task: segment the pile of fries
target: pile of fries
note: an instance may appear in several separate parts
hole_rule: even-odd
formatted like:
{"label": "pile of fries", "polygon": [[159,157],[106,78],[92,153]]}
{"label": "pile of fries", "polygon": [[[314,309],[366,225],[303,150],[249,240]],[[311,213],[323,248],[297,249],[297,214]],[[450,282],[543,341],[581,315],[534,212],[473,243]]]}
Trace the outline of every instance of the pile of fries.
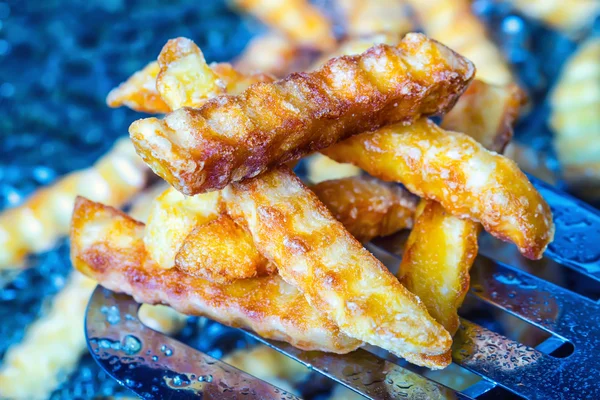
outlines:
{"label": "pile of fries", "polygon": [[[73,265],[109,289],[130,294],[142,303],[167,304],[185,314],[206,316],[227,325],[251,329],[266,338],[285,341],[301,349],[346,353],[368,342],[416,364],[438,370],[450,364],[452,336],[459,327],[457,311],[469,287],[469,270],[477,253],[477,236],[482,228],[500,239],[513,242],[525,257],[538,260],[552,239],[554,230],[550,208],[514,162],[500,155],[512,137],[512,127],[525,97],[507,74],[493,74],[492,81],[510,81],[499,86],[475,79],[476,68],[470,60],[423,34],[390,32],[346,41],[336,48],[323,19],[313,19],[312,10],[304,21],[315,29],[299,43],[333,56],[325,62],[318,56],[307,72],[291,73],[279,79],[272,74],[299,66],[292,61],[284,68],[281,57],[266,57],[276,64],[267,71],[248,71],[225,63],[207,64],[200,49],[189,38],[170,39],[155,61],[111,92],[108,103],[167,116],[135,120],[129,132],[137,152],[150,168],[172,186],[153,200],[146,225],[113,208],[79,197],[74,208],[71,233]],[[297,161],[319,152],[334,162],[354,165],[346,176],[308,186],[290,169]],[[398,275],[392,275],[361,243],[412,227]],[[283,10],[255,7],[258,2],[240,1],[240,5],[256,12],[272,23]],[[305,2],[283,20],[290,21],[307,11]],[[293,24],[283,24],[291,41],[299,41]],[[428,119],[433,116],[443,116],[440,126]],[[245,54],[240,66],[254,65]]]}
{"label": "pile of fries", "polygon": [[[469,288],[469,271],[478,252],[477,238],[482,229],[501,240],[513,242],[524,257],[538,260],[554,236],[551,210],[518,167],[502,153],[520,153],[512,141],[513,126],[527,100],[509,66],[466,0],[335,0],[328,16],[308,1],[231,0],[231,5],[265,23],[270,31],[251,40],[245,51],[231,63],[207,63],[200,48],[190,39],[178,38],[168,41],[157,58],[109,93],[107,105],[166,116],[136,120],[129,129],[130,139],[122,140],[91,168],[73,173],[35,194],[25,204],[0,214],[0,270],[24,268],[26,255],[47,250],[68,228],[68,213],[74,203],[71,227],[71,253],[74,267],[92,280],[75,272],[47,316],[33,325],[21,343],[10,349],[0,370],[0,397],[43,398],[59,383],[58,370],[69,371],[85,349],[79,323],[84,311],[79,300],[90,293],[95,281],[112,290],[133,295],[139,302],[172,306],[145,309],[149,325],[171,333],[182,327],[182,314],[206,316],[227,325],[251,329],[265,338],[285,341],[301,349],[347,353],[368,342],[421,366],[439,370],[451,363],[450,346],[460,323],[457,312]],[[598,40],[590,37],[566,65],[551,100],[555,144],[568,183],[594,197],[600,192],[599,158],[593,141],[600,125],[593,106],[599,104]],[[510,0],[515,9],[574,38],[582,37],[600,11],[600,3],[586,0],[569,1]],[[401,231],[410,230],[396,277],[362,246],[371,239]],[[260,350],[230,356],[236,366],[263,359],[264,379],[288,379],[272,365],[284,363]],[[38,333],[54,325],[57,349],[62,336],[70,355],[42,351],[47,341]],[[22,366],[47,365],[42,385],[23,385],[30,375],[42,375]],[[47,354],[45,364],[21,361],[35,352]],[[147,188],[150,169],[166,181]],[[292,171],[298,162],[307,173],[304,182]],[[79,304],[64,319],[60,309],[73,302]],[[114,208],[132,204],[129,216]],[[407,32],[421,28],[426,35]]]}

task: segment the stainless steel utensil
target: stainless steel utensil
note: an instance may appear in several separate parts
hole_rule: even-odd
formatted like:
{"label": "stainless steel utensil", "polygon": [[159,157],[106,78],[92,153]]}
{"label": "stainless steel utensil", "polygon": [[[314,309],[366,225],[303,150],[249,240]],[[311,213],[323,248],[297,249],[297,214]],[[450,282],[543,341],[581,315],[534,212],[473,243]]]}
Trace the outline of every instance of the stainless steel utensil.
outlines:
{"label": "stainless steel utensil", "polygon": [[[301,351],[288,344],[266,340],[247,332],[251,336],[370,399],[391,399],[476,398],[498,386],[502,387],[522,397],[534,399],[600,399],[600,304],[592,300],[514,267],[515,257],[509,246],[487,245],[485,240],[473,269],[470,294],[549,333],[550,337],[534,349],[464,319],[453,344],[453,362],[483,377],[480,382],[459,393],[404,367],[393,357],[369,346],[347,355],[340,355]],[[204,396],[211,398],[295,398],[289,394],[175,340],[145,327],[137,317],[138,305],[131,297],[97,288],[90,301],[85,322],[88,345],[94,358],[110,375],[142,397],[151,398],[182,398]],[[555,240],[546,253],[546,257],[584,275],[594,285],[600,285],[600,212],[530,176],[530,178],[553,209],[556,226]],[[397,255],[385,241],[378,241],[370,247],[377,255],[393,261]],[[558,357],[571,352],[567,357]]]}

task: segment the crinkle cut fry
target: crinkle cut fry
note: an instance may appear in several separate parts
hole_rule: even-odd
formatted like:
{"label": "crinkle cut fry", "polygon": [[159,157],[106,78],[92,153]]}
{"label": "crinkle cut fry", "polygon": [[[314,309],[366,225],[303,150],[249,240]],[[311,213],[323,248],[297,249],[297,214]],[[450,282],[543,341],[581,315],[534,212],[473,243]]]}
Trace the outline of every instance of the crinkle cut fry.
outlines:
{"label": "crinkle cut fry", "polygon": [[230,185],[223,192],[229,213],[239,223],[244,225],[252,234],[256,247],[267,257],[275,262],[283,279],[300,289],[314,308],[327,315],[348,335],[388,350],[400,356],[415,360],[413,354],[434,356],[446,353],[451,345],[450,334],[431,318],[417,298],[405,289],[391,273],[336,221],[314,194],[286,167],[280,167],[252,179]]}
{"label": "crinkle cut fry", "polygon": [[[218,192],[213,192],[186,198],[171,187],[155,203],[152,216],[146,228],[145,241],[148,253],[162,266],[172,265],[173,255],[176,251],[174,262],[177,267],[188,274],[221,283],[258,276],[267,275],[276,271],[275,265],[269,262],[255,247],[252,236],[225,214],[214,217],[220,212],[219,207],[209,196]],[[342,222],[351,234],[364,242],[376,236],[384,236],[412,226],[414,211],[416,207],[416,198],[399,186],[364,176],[357,176],[322,183],[312,187],[313,191],[338,220]],[[192,229],[193,221],[205,219],[208,210],[212,210],[209,223],[196,223]],[[176,223],[172,220],[191,221],[189,225]]]}
{"label": "crinkle cut fry", "polygon": [[438,40],[469,59],[474,63],[477,69],[477,78],[493,84],[506,84],[512,82],[513,78],[509,68],[500,51],[493,41],[487,35],[485,25],[471,12],[471,2],[467,0],[407,0],[427,35],[434,39]]}
{"label": "crinkle cut fry", "polygon": [[461,133],[445,131],[424,117],[408,127],[400,124],[388,126],[377,131],[353,137],[324,150],[324,154],[339,162],[352,162],[370,174],[383,180],[403,183],[409,191],[427,199],[439,202],[447,211],[456,216],[480,222],[488,232],[500,239],[514,242],[524,256],[533,259],[539,259],[554,235],[554,226],[550,208],[513,161],[487,150],[473,139]]}
{"label": "crinkle cut fry", "polygon": [[118,139],[113,147],[90,168],[70,173],[48,186],[38,190],[21,205],[3,211],[0,215],[0,269],[18,268],[22,267],[26,256],[31,253],[38,253],[49,250],[60,237],[67,234],[75,197],[79,194],[120,207],[145,186],[150,172],[135,152],[128,138]]}
{"label": "crinkle cut fry", "polygon": [[290,0],[282,1],[260,0],[232,0],[234,4],[246,12],[257,18],[272,28],[281,32],[295,42],[301,45],[321,50],[325,50],[329,49],[335,45],[335,39],[330,21],[315,7],[307,0]]}
{"label": "crinkle cut fry", "polygon": [[344,353],[356,349],[361,343],[342,334],[334,324],[325,318],[308,304],[300,292],[289,286],[277,275],[259,278],[241,280],[225,285],[214,284],[199,278],[192,277],[176,269],[164,269],[156,265],[147,254],[142,240],[144,225],[113,208],[78,197],[73,216],[71,239],[71,257],[74,267],[110,290],[126,293],[133,296],[137,301],[150,304],[167,304],[184,314],[205,316],[230,326],[251,329],[265,338],[286,341],[301,349]]}
{"label": "crinkle cut fry", "polygon": [[510,1],[517,10],[532,18],[541,20],[550,25],[564,32],[573,36],[585,31],[592,24],[594,20],[600,13],[600,2],[593,0],[571,0],[567,1],[561,0],[512,0]]}
{"label": "crinkle cut fry", "polygon": [[398,35],[402,35],[414,29],[413,22],[410,17],[408,7],[403,0],[336,0],[336,4],[341,11],[345,21],[344,25],[347,35],[355,37],[369,35],[376,33],[389,33]]}
{"label": "crinkle cut fry", "polygon": [[299,158],[304,155],[326,147],[344,138],[395,122],[410,122],[423,115],[440,114],[450,109],[474,76],[474,67],[469,61],[442,45],[419,34],[408,34],[397,47],[378,45],[360,55],[335,58],[315,72],[295,74],[273,83],[257,83],[238,96],[223,96],[210,100],[198,109],[182,108],[171,113],[162,121],[155,118],[138,120],[130,126],[130,134],[138,152],[153,170],[184,194],[191,195],[224,188],[228,183],[252,177],[270,168]]}
{"label": "crinkle cut fry", "polygon": [[[421,200],[415,219],[415,223],[406,244],[398,276],[403,284],[423,301],[431,315],[453,335],[458,329],[460,322],[457,312],[469,288],[469,271],[478,252],[477,236],[480,230],[480,223],[459,218],[445,211],[441,205],[431,200]],[[444,117],[441,126],[463,132],[476,139],[487,148],[501,152],[512,136],[512,128],[524,98],[523,94],[516,85],[494,86],[475,80],[459,100],[451,112]]]}
{"label": "crinkle cut fry", "polygon": [[207,64],[199,47],[191,40],[179,37],[168,41],[162,49],[157,62],[152,62],[110,92],[107,98],[108,105],[112,107],[126,106],[134,110],[154,114],[164,114],[183,106],[194,107],[199,107],[208,99],[227,93],[238,94],[255,82],[271,82],[274,78],[265,73],[244,74],[240,73],[227,63],[215,63]]}

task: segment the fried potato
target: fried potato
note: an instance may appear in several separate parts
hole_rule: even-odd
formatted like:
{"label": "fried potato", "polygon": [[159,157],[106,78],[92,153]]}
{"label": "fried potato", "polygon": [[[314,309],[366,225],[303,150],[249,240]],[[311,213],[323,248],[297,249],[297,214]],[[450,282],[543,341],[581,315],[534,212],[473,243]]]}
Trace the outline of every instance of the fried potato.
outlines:
{"label": "fried potato", "polygon": [[363,169],[371,175],[387,181],[396,181],[404,184],[408,190],[424,198],[437,201],[449,212],[458,217],[480,222],[488,232],[500,239],[514,242],[524,256],[537,260],[554,237],[554,227],[550,208],[513,161],[486,149],[467,135],[443,130],[428,119],[424,118],[409,126],[399,124],[388,126],[377,131],[353,137],[324,150],[324,154],[339,162],[351,162]]}
{"label": "fried potato", "polygon": [[471,84],[467,90],[460,98],[453,109],[444,116],[441,126],[445,129],[467,134],[476,140],[489,150],[501,153],[513,137],[513,126],[519,114],[521,107],[526,103],[526,95],[516,84],[512,83],[505,85],[491,85],[476,79]]}
{"label": "fried potato", "polygon": [[154,114],[155,113],[167,113],[172,109],[165,103],[156,88],[156,80],[161,68],[157,62],[151,62],[141,70],[136,72],[129,78],[118,86],[110,91],[106,100],[108,106],[114,108],[125,106],[136,111]]}
{"label": "fried potato", "polygon": [[175,257],[183,241],[196,226],[209,222],[217,218],[222,213],[222,204],[219,192],[212,192],[190,197],[186,197],[172,188],[169,188],[155,200],[150,211],[143,239],[148,253],[159,267],[170,268],[175,267]]}
{"label": "fried potato", "polygon": [[250,74],[259,72],[264,73],[271,74],[277,77],[281,77],[296,71],[305,69],[304,67],[308,66],[308,52],[303,51],[300,47],[288,39],[276,33],[271,32],[264,35],[252,38],[242,53],[233,63],[235,69],[245,74]]}
{"label": "fried potato", "polygon": [[315,153],[305,159],[307,178],[309,182],[317,184],[325,181],[350,177],[361,175],[361,169],[349,163],[339,163],[319,153]]}
{"label": "fried potato", "polygon": [[153,118],[138,120],[131,125],[130,134],[138,152],[153,170],[183,193],[190,195],[223,188],[229,183],[254,176],[274,166],[298,159],[304,155],[328,146],[341,139],[397,121],[409,122],[420,116],[442,113],[449,110],[473,77],[474,69],[468,60],[420,34],[410,34],[396,47],[379,45],[360,55],[333,59],[322,68],[312,73],[292,74],[288,78],[271,83],[257,83],[238,96],[223,96],[208,101],[199,109],[182,108],[169,114],[163,121]]}
{"label": "fried potato", "polygon": [[184,314],[205,316],[226,325],[250,329],[266,338],[285,341],[303,350],[316,350],[343,353],[356,349],[361,343],[341,333],[338,327],[309,305],[300,292],[276,275],[266,277],[241,280],[225,285],[221,285],[187,275],[175,268],[167,269],[156,264],[147,254],[143,239],[145,229],[143,224],[132,219],[115,209],[79,197],[74,210],[71,234],[71,257],[74,267],[110,290],[130,294],[138,301],[150,304],[167,304]]}
{"label": "fried potato", "polygon": [[0,397],[6,399],[48,399],[53,390],[69,375],[58,373],[70,371],[75,368],[79,359],[86,349],[85,338],[83,334],[82,325],[88,300],[96,285],[94,281],[75,271],[69,278],[66,284],[53,300],[48,312],[29,326],[22,341],[10,347],[4,357],[0,370]]}
{"label": "fried potato", "polygon": [[417,198],[396,184],[385,183],[371,177],[363,176],[355,176],[346,178],[322,182],[310,188],[337,220],[341,222],[352,235],[360,241],[367,242],[378,236],[386,236],[403,229],[412,227],[414,213],[417,203]]}
{"label": "fried potato", "polygon": [[289,0],[283,1],[261,0],[232,0],[232,2],[242,10],[252,15],[273,29],[282,33],[294,42],[300,45],[321,50],[326,50],[332,48],[335,44],[335,39],[330,21],[315,7],[306,0]]}
{"label": "fried potato", "polygon": [[191,40],[182,37],[169,40],[160,53],[158,60],[160,71],[156,80],[156,87],[161,96],[172,111],[182,107],[199,107],[208,99],[227,93],[236,94],[244,90],[253,83],[274,80],[266,74],[244,75],[238,72],[230,65],[225,63],[208,66],[199,47]]}
{"label": "fried potato", "polygon": [[414,25],[410,17],[408,7],[403,0],[336,0],[336,5],[340,9],[344,19],[344,24],[346,32],[349,36],[364,36],[376,33],[389,33],[399,35],[403,35],[412,30]]}
{"label": "fried potato", "polygon": [[407,241],[398,276],[403,285],[422,300],[433,318],[443,325],[451,335],[455,334],[460,324],[457,312],[469,288],[469,271],[478,252],[477,238],[480,228],[479,224],[469,220],[464,220],[448,214],[440,204],[433,201],[421,200],[415,216],[415,225]]}
{"label": "fried potato", "polygon": [[[392,274],[336,221],[314,194],[286,167],[280,167],[252,179],[234,183],[226,188],[223,192],[229,214],[239,223],[245,225],[252,235],[256,246],[262,254],[275,262],[283,279],[299,289],[316,309],[325,314],[339,326],[340,330],[350,336],[383,348],[403,357],[411,358],[411,354],[438,355],[447,352],[451,344],[450,334],[430,317],[425,308],[414,295],[407,291]],[[433,367],[445,367],[445,363]]]}
{"label": "fried potato", "polygon": [[268,261],[256,248],[251,236],[243,228],[239,226],[227,215],[222,215],[213,221],[203,224],[198,224],[186,237],[175,258],[175,263],[179,269],[191,275],[203,278],[218,283],[228,283],[236,280],[268,275],[276,272],[276,266]]}
{"label": "fried potato", "polygon": [[590,39],[583,43],[575,54],[568,60],[554,89],[551,98],[552,113],[550,121],[555,134],[555,147],[563,170],[564,176],[571,188],[580,195],[589,199],[599,198],[600,194],[600,126],[600,53],[600,37]]}
{"label": "fried potato", "polygon": [[45,252],[52,247],[60,237],[68,233],[70,218],[75,198],[79,194],[116,206],[121,206],[146,185],[149,170],[137,155],[128,139],[119,139],[113,147],[90,168],[70,173],[48,186],[38,190],[22,204],[16,207],[7,209],[0,214],[0,270],[21,267],[27,254]]}
{"label": "fried potato", "polygon": [[[450,214],[437,202],[429,200],[422,200],[419,205],[414,226],[407,241],[398,276],[405,287],[421,299],[432,316],[454,336],[460,324],[457,312],[469,288],[470,279],[469,272],[478,252],[477,236],[480,230],[480,224],[470,220],[465,220]],[[501,152],[512,136],[513,126],[524,98],[522,92],[513,84],[502,86],[493,86],[475,80],[450,113],[445,116],[442,122],[443,128],[454,128],[476,139],[487,148]]]}
{"label": "fried potato", "polygon": [[592,25],[594,20],[600,13],[600,3],[596,0],[571,0],[567,1],[561,0],[511,0],[512,5],[520,12],[529,17],[543,21],[549,25],[570,35],[576,35],[587,29]]}
{"label": "fried potato", "polygon": [[[165,261],[167,256],[172,257],[172,250],[180,248],[175,257],[175,265],[184,272],[215,282],[221,283],[274,273],[277,269],[256,249],[251,235],[233,221],[229,216],[221,214],[218,218],[207,223],[199,223],[189,232],[189,226],[178,229],[176,235],[163,236],[165,231],[147,229],[147,234],[159,234],[152,239],[151,254],[160,253]],[[367,241],[376,236],[387,235],[412,226],[412,216],[416,207],[416,199],[407,192],[396,185],[385,183],[370,177],[354,177],[321,183],[313,187],[314,192],[338,220],[342,222],[351,234],[360,240]],[[175,214],[179,220],[182,213],[191,214],[185,219],[192,222],[196,217],[193,208],[182,206],[182,202],[197,202],[202,195],[187,198],[179,203],[175,202],[184,195],[177,194],[156,203],[156,209],[161,209],[160,215]],[[165,221],[161,221],[156,225],[157,229]],[[169,204],[169,200],[174,200],[175,204]],[[173,188],[169,193],[176,193]],[[171,265],[167,260],[164,265]],[[174,207],[177,211],[171,212]]]}
{"label": "fried potato", "polygon": [[509,68],[500,51],[494,43],[488,36],[484,24],[471,12],[471,3],[467,0],[407,0],[421,24],[426,34],[432,38],[438,40],[467,58],[473,62],[477,69],[477,78],[489,83],[500,85],[510,83],[513,79]]}

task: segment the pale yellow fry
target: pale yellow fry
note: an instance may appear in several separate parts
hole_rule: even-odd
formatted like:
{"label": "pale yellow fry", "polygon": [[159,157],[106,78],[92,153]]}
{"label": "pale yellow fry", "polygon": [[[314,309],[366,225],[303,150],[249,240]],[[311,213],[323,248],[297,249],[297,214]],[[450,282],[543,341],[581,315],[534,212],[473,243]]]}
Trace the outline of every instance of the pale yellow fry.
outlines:
{"label": "pale yellow fry", "polygon": [[330,21],[315,7],[306,0],[288,0],[284,1],[262,0],[233,0],[231,1],[241,9],[257,18],[273,29],[282,33],[298,44],[316,49],[325,50],[332,48],[335,44],[335,39]]}
{"label": "pale yellow fry", "polygon": [[564,172],[564,177],[575,191],[589,199],[597,198],[600,192],[600,37],[587,39],[567,62],[553,91],[551,98],[552,113],[550,122],[555,133],[555,147]]}
{"label": "pale yellow fry", "polygon": [[[252,235],[256,246],[262,253],[277,264],[279,272],[284,279],[301,290],[312,306],[335,322],[343,332],[350,336],[384,348],[400,356],[414,360],[411,354],[438,355],[447,352],[451,343],[450,335],[431,318],[417,298],[405,289],[392,274],[336,221],[314,194],[286,167],[280,167],[252,179],[232,184],[223,191],[228,211],[237,222],[246,226]],[[432,367],[445,367],[446,362]]]}
{"label": "pale yellow fry", "polygon": [[346,33],[350,36],[361,36],[370,35],[376,33],[388,33],[402,35],[414,29],[414,24],[410,17],[408,7],[403,0],[336,0],[336,4],[341,11],[344,21]]}
{"label": "pale yellow fry", "polygon": [[600,13],[600,1],[594,0],[510,0],[514,7],[522,13],[532,18],[541,20],[551,26],[571,35],[575,35],[584,31],[592,24],[594,20]]}
{"label": "pale yellow fry", "polygon": [[19,206],[5,210],[0,215],[0,269],[20,268],[26,256],[31,253],[38,253],[49,250],[60,237],[68,233],[70,218],[76,196],[81,195],[116,206],[121,206],[146,185],[149,170],[135,152],[128,138],[124,138],[117,141],[113,147],[90,168],[68,174],[49,186],[40,189]]}
{"label": "pale yellow fry", "polygon": [[277,33],[271,32],[267,34],[253,38],[246,47],[242,53],[234,62],[234,68],[244,74],[261,73],[271,74],[277,77],[282,77],[302,67],[306,58],[300,48],[290,40]]}
{"label": "pale yellow fry", "polygon": [[426,34],[434,39],[438,40],[467,58],[473,62],[477,70],[477,78],[492,84],[507,84],[513,80],[510,70],[500,51],[494,43],[488,36],[484,25],[471,11],[471,2],[467,0],[406,0],[413,9]]}
{"label": "pale yellow fry", "polygon": [[440,202],[446,210],[455,216],[481,222],[486,230],[496,237],[514,242],[525,257],[539,259],[554,235],[554,226],[550,208],[514,162],[496,153],[489,151],[467,135],[443,130],[425,117],[410,126],[391,125],[377,131],[352,137],[327,149],[323,153],[339,162],[351,162],[380,179],[401,182],[412,192],[424,198]]}

